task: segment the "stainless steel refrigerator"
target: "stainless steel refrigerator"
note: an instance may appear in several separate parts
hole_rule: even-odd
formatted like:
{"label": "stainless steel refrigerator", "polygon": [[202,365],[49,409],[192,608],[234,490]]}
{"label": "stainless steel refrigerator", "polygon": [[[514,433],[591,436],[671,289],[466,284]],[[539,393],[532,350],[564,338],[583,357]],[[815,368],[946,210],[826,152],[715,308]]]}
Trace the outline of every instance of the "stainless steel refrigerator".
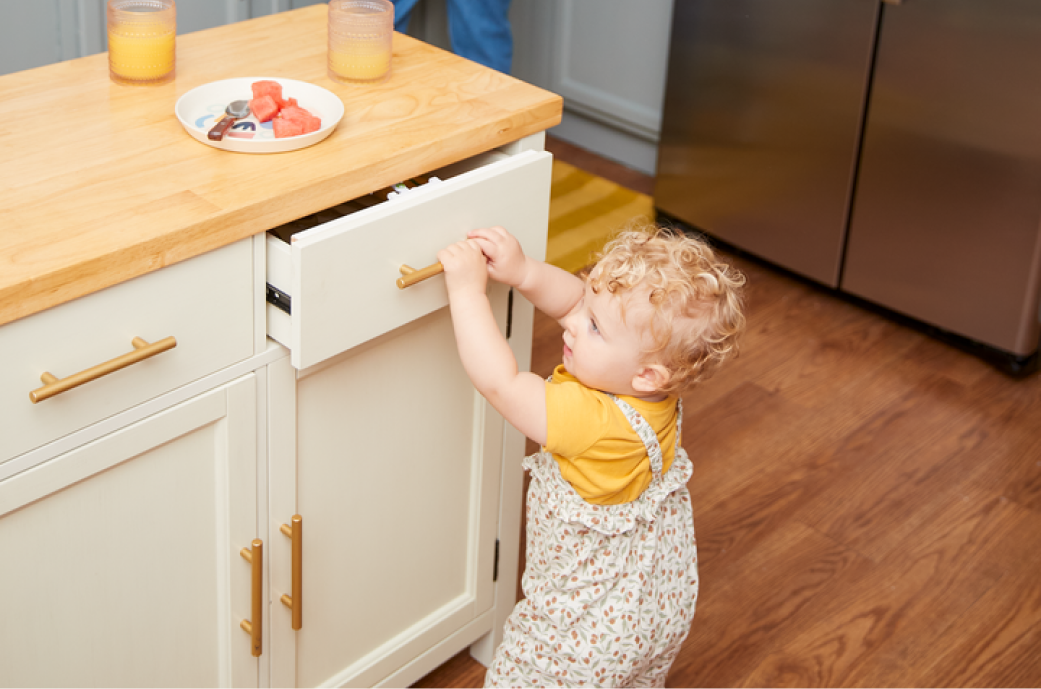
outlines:
{"label": "stainless steel refrigerator", "polygon": [[820,283],[928,326],[937,334],[989,357],[1014,373],[1033,371],[1038,360],[1041,283],[1041,1],[1025,0],[676,0],[654,198],[658,213]]}

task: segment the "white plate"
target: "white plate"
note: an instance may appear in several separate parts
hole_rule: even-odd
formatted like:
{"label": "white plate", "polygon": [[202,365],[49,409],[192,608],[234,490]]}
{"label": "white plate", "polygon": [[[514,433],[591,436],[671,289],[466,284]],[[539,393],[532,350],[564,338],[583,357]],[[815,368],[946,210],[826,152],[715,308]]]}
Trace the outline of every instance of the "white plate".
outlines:
{"label": "white plate", "polygon": [[[330,135],[345,113],[343,103],[337,96],[328,90],[310,83],[291,79],[267,77],[229,79],[212,82],[190,90],[179,98],[175,106],[175,114],[186,131],[198,141],[221,150],[248,153],[270,153],[296,150],[318,143]],[[282,85],[283,99],[295,98],[300,106],[321,119],[321,127],[317,131],[292,137],[276,139],[270,122],[260,123],[253,115],[238,121],[221,141],[207,139],[207,134],[218,116],[223,113],[229,103],[236,100],[250,100],[252,96],[251,84],[261,80],[276,81]]]}

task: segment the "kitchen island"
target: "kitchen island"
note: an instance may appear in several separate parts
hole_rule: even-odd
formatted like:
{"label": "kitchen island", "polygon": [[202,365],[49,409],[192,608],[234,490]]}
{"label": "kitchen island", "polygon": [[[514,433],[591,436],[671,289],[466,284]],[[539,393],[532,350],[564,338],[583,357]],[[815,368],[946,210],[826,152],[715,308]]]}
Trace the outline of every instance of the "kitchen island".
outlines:
{"label": "kitchen island", "polygon": [[[160,87],[126,87],[109,82],[106,53],[0,77],[0,117],[9,124],[0,135],[4,163],[0,172],[0,320],[2,324],[250,236],[286,222],[544,130],[560,122],[562,98],[398,33],[394,37],[391,78],[380,86],[341,86],[326,76],[326,8],[318,5],[177,37],[177,79]],[[185,92],[208,82],[246,76],[286,77],[316,84],[340,96],[347,111],[336,131],[320,145],[287,154],[231,155],[191,141],[174,116],[175,102]]]}
{"label": "kitchen island", "polygon": [[[437,249],[477,225],[511,226],[531,253],[544,252],[551,161],[542,148],[542,132],[560,121],[561,98],[402,35],[395,35],[392,75],[384,84],[361,87],[336,84],[325,75],[325,6],[311,7],[177,37],[177,79],[157,88],[111,84],[104,54],[0,77],[0,110],[12,125],[1,136],[6,164],[0,172],[0,369],[0,548],[5,554],[0,584],[21,594],[0,605],[5,653],[0,684],[279,686],[408,684],[465,646],[486,663],[516,596],[523,441],[472,389],[457,359],[441,277],[398,290],[402,267],[432,264]],[[226,153],[191,139],[174,116],[176,99],[199,85],[236,77],[297,79],[326,88],[342,100],[346,114],[330,137],[309,148],[274,154]],[[494,284],[488,296],[522,367],[530,357],[531,305]],[[390,199],[373,193],[407,179],[411,189]]]}

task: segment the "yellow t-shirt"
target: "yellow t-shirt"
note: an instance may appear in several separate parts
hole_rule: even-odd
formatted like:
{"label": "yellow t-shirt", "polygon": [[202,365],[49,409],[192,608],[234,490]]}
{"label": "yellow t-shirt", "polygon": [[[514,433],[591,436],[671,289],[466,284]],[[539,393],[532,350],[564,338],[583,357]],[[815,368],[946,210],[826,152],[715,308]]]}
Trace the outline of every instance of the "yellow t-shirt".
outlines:
{"label": "yellow t-shirt", "polygon": [[[619,504],[634,501],[648,486],[653,476],[645,446],[615,402],[604,393],[584,386],[562,366],[558,365],[546,387],[547,421],[547,438],[545,450],[553,454],[563,476],[583,499],[594,504]],[[626,396],[618,396],[639,412],[656,432],[663,454],[663,474],[671,465],[675,451],[677,403],[675,396],[659,402],[649,402]]]}

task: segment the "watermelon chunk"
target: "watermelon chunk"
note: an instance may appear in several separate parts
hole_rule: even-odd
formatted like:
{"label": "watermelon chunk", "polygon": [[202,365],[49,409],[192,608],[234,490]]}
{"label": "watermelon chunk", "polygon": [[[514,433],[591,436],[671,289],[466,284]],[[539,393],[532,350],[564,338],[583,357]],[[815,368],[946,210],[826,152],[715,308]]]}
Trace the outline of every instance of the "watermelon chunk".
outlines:
{"label": "watermelon chunk", "polygon": [[321,128],[321,120],[305,109],[298,106],[287,106],[280,112],[280,117],[291,121],[300,123],[303,128],[303,133],[307,133],[315,131]]}
{"label": "watermelon chunk", "polygon": [[321,128],[321,119],[298,105],[298,101],[294,98],[283,99],[281,83],[273,80],[259,80],[251,84],[254,98],[249,102],[252,112],[260,122],[271,121],[276,138],[284,138],[317,131]]}
{"label": "watermelon chunk", "polygon": [[285,138],[299,135],[304,133],[304,129],[301,123],[285,119],[280,117],[276,117],[272,121],[275,138]]}
{"label": "watermelon chunk", "polygon": [[279,113],[279,107],[277,103],[271,95],[263,95],[259,97],[256,97],[250,101],[250,107],[255,117],[261,122],[269,121]]}
{"label": "watermelon chunk", "polygon": [[299,120],[314,117],[314,115],[307,110],[297,105],[287,105],[281,109],[281,117],[292,120]]}
{"label": "watermelon chunk", "polygon": [[267,95],[272,97],[278,108],[282,108],[287,104],[282,97],[282,87],[279,82],[271,80],[260,80],[251,84],[254,99]]}

